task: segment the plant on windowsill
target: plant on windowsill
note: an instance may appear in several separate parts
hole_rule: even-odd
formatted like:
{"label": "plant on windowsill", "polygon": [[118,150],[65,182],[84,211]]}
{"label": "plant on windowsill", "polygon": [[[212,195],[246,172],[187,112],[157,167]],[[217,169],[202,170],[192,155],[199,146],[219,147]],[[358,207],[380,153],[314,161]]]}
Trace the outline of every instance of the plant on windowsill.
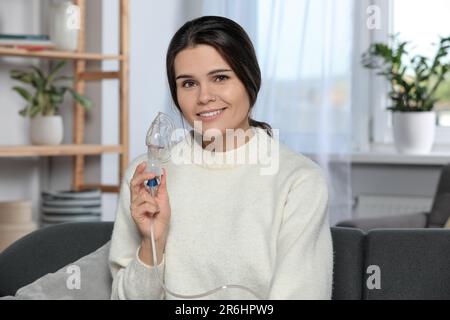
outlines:
{"label": "plant on windowsill", "polygon": [[393,44],[376,43],[372,44],[362,57],[362,65],[369,69],[378,71],[377,75],[384,76],[389,82],[390,86],[389,97],[393,104],[386,109],[393,111],[393,130],[396,149],[401,153],[412,154],[426,154],[431,151],[434,141],[436,122],[436,115],[434,111],[435,103],[437,102],[436,93],[445,81],[450,73],[450,63],[449,59],[450,45],[450,37],[440,39],[437,51],[433,59],[420,55],[409,56],[407,49],[409,42],[399,41],[399,35],[391,36]]}
{"label": "plant on windowsill", "polygon": [[34,89],[32,93],[26,88],[18,86],[11,88],[27,101],[27,106],[18,113],[22,116],[31,118],[30,132],[32,144],[43,145],[59,145],[63,139],[63,125],[62,118],[58,113],[59,106],[63,103],[65,94],[69,92],[74,99],[85,109],[90,109],[92,105],[92,101],[78,93],[72,88],[68,86],[57,84],[61,81],[73,80],[73,77],[65,76],[57,76],[58,72],[67,62],[63,60],[58,62],[47,74],[42,70],[34,66],[27,70],[10,70],[10,77],[32,87]]}

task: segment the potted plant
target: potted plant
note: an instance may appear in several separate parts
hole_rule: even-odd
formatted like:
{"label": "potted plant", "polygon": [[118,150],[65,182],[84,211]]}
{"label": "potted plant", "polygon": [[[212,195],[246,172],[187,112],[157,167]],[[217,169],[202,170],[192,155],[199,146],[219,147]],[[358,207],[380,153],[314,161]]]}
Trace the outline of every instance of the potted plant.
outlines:
{"label": "potted plant", "polygon": [[390,82],[390,89],[389,96],[393,104],[386,109],[393,111],[393,132],[396,149],[401,153],[412,154],[425,154],[431,151],[434,141],[436,121],[436,115],[434,111],[435,104],[438,100],[435,93],[443,83],[450,70],[450,63],[447,59],[450,47],[450,38],[440,38],[438,49],[433,59],[420,55],[409,56],[407,49],[409,42],[403,42],[398,39],[398,35],[392,36],[392,45],[381,43],[373,43],[362,57],[362,63],[366,68],[378,70],[377,74],[385,77]]}
{"label": "potted plant", "polygon": [[24,87],[16,86],[11,88],[26,100],[27,104],[25,108],[19,112],[20,115],[31,118],[31,138],[32,144],[43,145],[57,145],[61,143],[63,139],[63,125],[62,118],[58,113],[59,105],[63,103],[65,94],[69,92],[76,101],[86,109],[90,109],[92,105],[91,101],[87,98],[79,94],[71,87],[64,85],[56,85],[61,81],[74,79],[73,77],[63,76],[57,76],[59,70],[65,65],[66,61],[60,61],[46,74],[36,66],[32,66],[27,70],[11,70],[10,75],[12,79],[17,80],[30,86],[34,89],[32,93]]}

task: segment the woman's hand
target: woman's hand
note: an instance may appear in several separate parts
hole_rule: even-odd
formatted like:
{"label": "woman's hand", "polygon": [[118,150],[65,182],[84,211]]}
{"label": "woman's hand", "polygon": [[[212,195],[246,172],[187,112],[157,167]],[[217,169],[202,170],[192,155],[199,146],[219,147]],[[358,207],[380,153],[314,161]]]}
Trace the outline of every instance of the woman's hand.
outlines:
{"label": "woman's hand", "polygon": [[149,244],[151,240],[150,227],[151,218],[153,218],[154,232],[155,241],[158,242],[158,247],[165,246],[165,241],[167,237],[170,222],[171,212],[166,183],[167,179],[166,172],[164,168],[156,196],[152,197],[145,187],[144,182],[155,177],[154,173],[145,172],[146,162],[143,162],[137,167],[130,183],[131,199],[131,203],[130,207],[131,215],[141,235],[143,243]]}

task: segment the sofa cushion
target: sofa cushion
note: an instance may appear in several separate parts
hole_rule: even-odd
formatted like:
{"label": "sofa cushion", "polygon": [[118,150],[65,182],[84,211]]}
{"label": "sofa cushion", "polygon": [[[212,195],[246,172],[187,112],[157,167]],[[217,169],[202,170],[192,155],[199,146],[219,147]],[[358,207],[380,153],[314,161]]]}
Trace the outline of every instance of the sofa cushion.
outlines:
{"label": "sofa cushion", "polygon": [[67,265],[54,273],[50,273],[23,287],[18,290],[14,298],[24,300],[109,300],[111,295],[111,288],[112,280],[108,264],[108,259],[110,246],[109,242],[97,250],[74,262]]}
{"label": "sofa cushion", "polygon": [[362,298],[363,264],[363,244],[365,234],[360,230],[356,229],[332,227],[331,229],[332,233],[334,257],[333,284],[332,300],[358,300]]}
{"label": "sofa cushion", "polygon": [[[365,250],[366,256],[363,289],[363,299],[375,300],[382,299],[400,299],[404,300],[425,299],[450,299],[450,230],[442,229],[392,230],[386,229],[384,230],[376,230],[369,232],[366,238]],[[379,289],[374,284],[377,267],[379,272]],[[368,279],[370,284],[368,287]]]}

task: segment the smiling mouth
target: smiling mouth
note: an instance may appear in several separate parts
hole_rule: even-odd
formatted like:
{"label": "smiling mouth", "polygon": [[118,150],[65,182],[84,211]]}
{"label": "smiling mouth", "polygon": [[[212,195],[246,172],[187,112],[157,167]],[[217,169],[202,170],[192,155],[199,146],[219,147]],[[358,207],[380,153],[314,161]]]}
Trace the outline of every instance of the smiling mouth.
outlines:
{"label": "smiling mouth", "polygon": [[212,111],[206,111],[199,113],[197,113],[197,117],[198,115],[200,118],[204,118],[206,119],[215,117],[221,114],[227,108],[223,108],[218,110]]}

